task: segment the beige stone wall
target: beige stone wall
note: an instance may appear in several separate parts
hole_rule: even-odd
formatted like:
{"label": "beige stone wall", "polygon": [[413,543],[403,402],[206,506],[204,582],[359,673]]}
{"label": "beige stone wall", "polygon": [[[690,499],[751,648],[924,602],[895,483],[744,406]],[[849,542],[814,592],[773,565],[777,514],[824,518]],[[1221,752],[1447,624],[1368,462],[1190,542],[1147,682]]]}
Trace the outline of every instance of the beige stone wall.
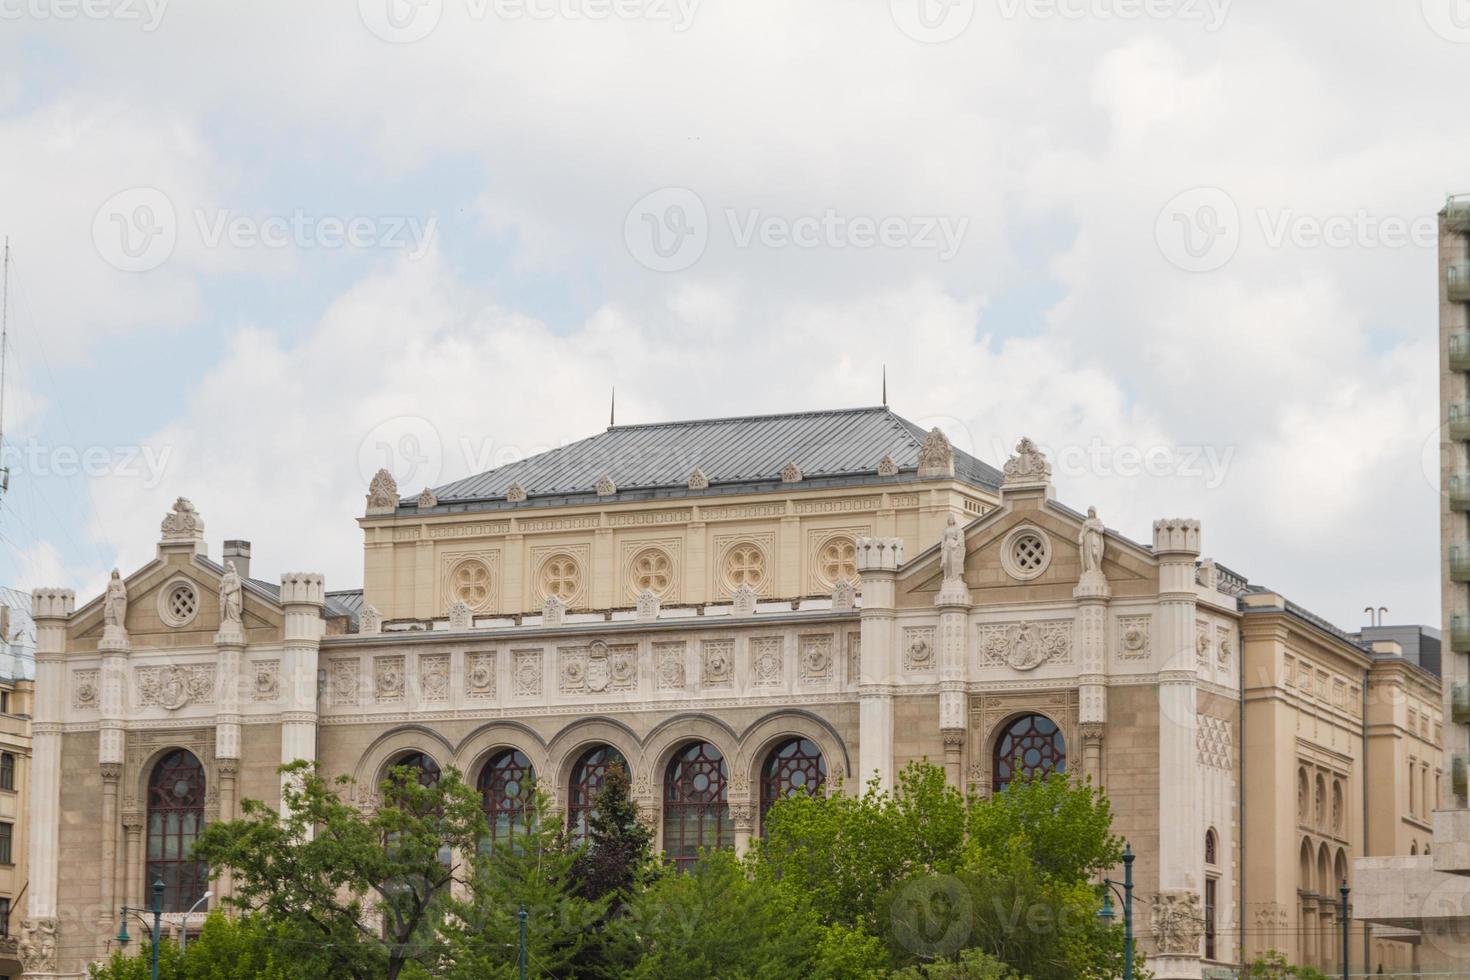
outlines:
{"label": "beige stone wall", "polygon": [[490,584],[482,600],[468,602],[479,615],[503,615],[539,611],[545,599],[549,562],[569,559],[578,579],[569,601],[573,609],[631,608],[640,589],[636,559],[648,551],[667,574],[666,604],[697,603],[731,597],[733,550],[752,547],[761,558],[762,576],[756,592],[767,599],[830,594],[827,545],[867,536],[903,538],[911,555],[933,544],[950,512],[969,519],[993,506],[994,497],[947,479],[878,490],[871,487],[804,489],[797,483],[783,490],[715,498],[611,502],[606,505],[521,508],[449,515],[369,517],[360,520],[365,535],[364,596],[387,619],[444,617],[453,601],[464,595],[460,573]]}

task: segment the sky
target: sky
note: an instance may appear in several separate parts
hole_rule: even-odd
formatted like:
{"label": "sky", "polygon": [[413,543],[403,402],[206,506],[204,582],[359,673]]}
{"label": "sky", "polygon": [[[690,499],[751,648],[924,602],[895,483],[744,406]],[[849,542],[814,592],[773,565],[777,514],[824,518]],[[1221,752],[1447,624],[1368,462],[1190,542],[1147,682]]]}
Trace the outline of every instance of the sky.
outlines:
{"label": "sky", "polygon": [[602,430],[615,386],[619,423],[875,405],[885,369],[891,407],[998,466],[1023,434],[1050,453],[1059,498],[1143,542],[1157,517],[1200,518],[1206,555],[1349,629],[1364,624],[1364,606],[1388,606],[1386,621],[1439,623],[1436,215],[1450,192],[1470,192],[1470,0],[1348,0],[1328,7],[1298,0],[279,0],[0,0],[0,229],[12,247],[3,444],[11,481],[0,505],[0,583],[99,592],[111,568],[133,569],[152,558],[161,517],[179,494],[199,508],[213,556],[229,537],[253,541],[255,577],[316,570],[336,589],[362,584],[361,515],[369,477],[386,464],[407,494]]}

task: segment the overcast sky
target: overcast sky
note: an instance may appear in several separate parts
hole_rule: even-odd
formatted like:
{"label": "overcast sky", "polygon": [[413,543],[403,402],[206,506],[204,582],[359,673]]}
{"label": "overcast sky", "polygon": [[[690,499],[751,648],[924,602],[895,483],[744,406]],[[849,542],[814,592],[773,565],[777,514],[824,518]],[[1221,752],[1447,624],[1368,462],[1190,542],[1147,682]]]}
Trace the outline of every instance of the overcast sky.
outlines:
{"label": "overcast sky", "polygon": [[387,462],[407,493],[601,430],[614,384],[619,422],[874,405],[886,363],[891,406],[997,465],[1023,433],[1052,452],[1060,499],[1145,542],[1155,517],[1199,517],[1207,555],[1352,629],[1368,604],[1389,606],[1389,620],[1438,622],[1435,216],[1449,191],[1470,191],[1470,4],[1463,0],[1274,0],[349,0],[235,3],[152,0],[0,0],[0,227],[14,250],[5,440],[12,481],[0,515],[0,583],[99,590],[107,571],[148,561],[170,500],[190,496],[206,522],[212,555],[231,536],[254,541],[256,576],[320,570],[332,589],[360,586],[362,498],[371,472]]}

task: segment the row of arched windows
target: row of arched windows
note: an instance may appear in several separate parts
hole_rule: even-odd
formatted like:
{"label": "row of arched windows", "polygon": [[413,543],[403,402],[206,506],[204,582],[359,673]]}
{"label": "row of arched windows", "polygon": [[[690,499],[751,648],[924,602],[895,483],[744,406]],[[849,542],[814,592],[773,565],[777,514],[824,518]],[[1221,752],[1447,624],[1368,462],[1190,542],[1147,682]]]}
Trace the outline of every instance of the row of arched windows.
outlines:
{"label": "row of arched windows", "polygon": [[[147,822],[147,882],[163,879],[165,911],[188,911],[207,891],[208,867],[188,857],[205,821],[205,772],[199,760],[187,750],[177,749],[166,753],[155,765],[149,779]],[[690,741],[675,751],[664,771],[662,788],[663,852],[678,865],[688,866],[702,850],[734,846],[734,825],[729,808],[729,772],[721,751],[709,741]],[[998,793],[1018,777],[1066,771],[1065,741],[1058,725],[1042,714],[1027,714],[1010,721],[995,740],[992,789]],[[525,820],[534,799],[536,773],[527,755],[510,747],[493,755],[478,773],[476,783],[488,821],[491,841],[508,839]],[[761,765],[759,827],[763,834],[766,813],[777,800],[799,794],[815,795],[825,787],[828,765],[814,740],[792,736],[772,748]],[[567,794],[567,826],[576,839],[585,839],[594,815],[594,801],[612,764],[628,765],[617,748],[603,744],[584,750],[571,769]],[[413,768],[426,786],[438,780],[441,767],[427,753],[410,752],[394,757],[389,766]]]}

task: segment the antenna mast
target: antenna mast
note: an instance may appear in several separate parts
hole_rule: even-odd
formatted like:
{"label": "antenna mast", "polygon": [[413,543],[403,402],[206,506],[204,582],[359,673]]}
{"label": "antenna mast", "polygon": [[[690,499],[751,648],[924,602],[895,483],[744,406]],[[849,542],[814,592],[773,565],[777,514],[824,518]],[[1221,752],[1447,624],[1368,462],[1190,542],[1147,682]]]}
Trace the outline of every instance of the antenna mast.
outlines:
{"label": "antenna mast", "polygon": [[8,349],[8,285],[10,258],[10,247],[8,234],[4,240],[3,258],[0,262],[3,271],[0,275],[0,495],[8,491],[10,472],[8,466],[3,465],[4,411],[5,368]]}

